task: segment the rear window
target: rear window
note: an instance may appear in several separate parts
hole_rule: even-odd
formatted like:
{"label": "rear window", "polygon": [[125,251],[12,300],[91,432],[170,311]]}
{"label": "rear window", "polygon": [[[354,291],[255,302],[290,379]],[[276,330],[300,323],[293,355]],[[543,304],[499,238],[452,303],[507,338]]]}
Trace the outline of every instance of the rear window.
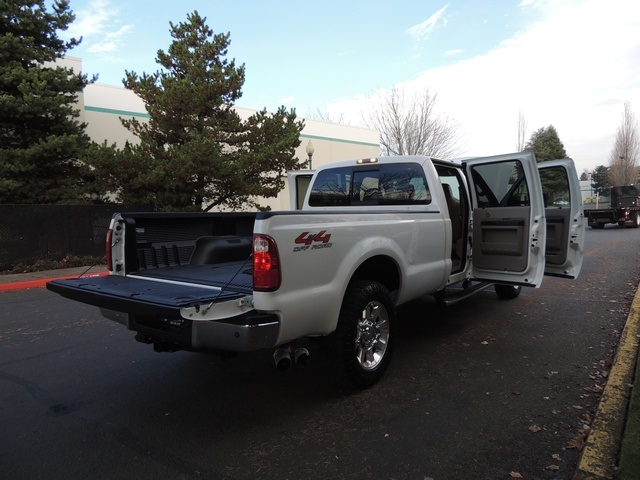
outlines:
{"label": "rear window", "polygon": [[312,188],[309,201],[310,206],[320,207],[324,206],[389,205],[425,205],[431,203],[431,196],[422,167],[415,163],[399,163],[401,164],[369,165],[362,167],[346,167],[324,170],[319,173]]}

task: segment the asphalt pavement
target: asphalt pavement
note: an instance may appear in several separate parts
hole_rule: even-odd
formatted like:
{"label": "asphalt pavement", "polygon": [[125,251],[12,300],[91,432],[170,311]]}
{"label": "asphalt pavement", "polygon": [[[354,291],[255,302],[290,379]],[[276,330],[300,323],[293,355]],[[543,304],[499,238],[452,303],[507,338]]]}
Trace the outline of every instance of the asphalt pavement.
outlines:
{"label": "asphalt pavement", "polygon": [[[630,397],[630,391],[636,366],[640,364],[638,360],[638,341],[640,337],[640,288],[636,293],[629,311],[625,327],[622,333],[606,385],[600,399],[598,408],[587,438],[573,480],[609,479],[615,476],[626,420],[639,417],[640,412],[627,411]],[[0,292],[23,290],[33,288],[43,288],[47,281],[55,279],[102,275],[108,274],[104,266],[94,266],[18,274],[0,275]]]}

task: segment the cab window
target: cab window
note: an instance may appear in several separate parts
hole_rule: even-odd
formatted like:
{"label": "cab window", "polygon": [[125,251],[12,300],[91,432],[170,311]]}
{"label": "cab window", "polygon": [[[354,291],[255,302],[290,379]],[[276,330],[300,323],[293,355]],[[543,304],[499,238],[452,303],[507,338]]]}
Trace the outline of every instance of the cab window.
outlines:
{"label": "cab window", "polygon": [[425,205],[431,203],[431,194],[422,168],[419,164],[411,163],[400,163],[375,166],[357,167],[346,167],[324,170],[319,173],[312,188],[309,201],[310,206],[344,206],[367,205],[375,206],[382,205],[411,205],[418,204]]}

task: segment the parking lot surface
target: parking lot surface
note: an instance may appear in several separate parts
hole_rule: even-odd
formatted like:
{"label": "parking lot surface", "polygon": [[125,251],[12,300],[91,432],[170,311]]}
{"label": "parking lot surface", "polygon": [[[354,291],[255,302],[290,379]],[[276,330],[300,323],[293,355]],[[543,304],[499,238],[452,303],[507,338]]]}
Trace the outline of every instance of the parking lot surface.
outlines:
{"label": "parking lot surface", "polygon": [[428,301],[401,307],[399,337],[393,362],[382,383],[359,393],[344,393],[335,387],[315,354],[308,368],[281,374],[274,369],[270,351],[243,355],[227,360],[184,352],[159,354],[134,341],[132,332],[102,318],[95,308],[68,301],[42,288],[0,292],[0,460],[5,478],[285,478],[510,479],[572,479],[589,425],[594,416],[622,328],[638,284],[640,261],[637,254],[640,229],[587,230],[585,264],[580,278],[574,281],[546,278],[541,289],[525,289],[517,300],[501,301],[489,290],[447,309]]}

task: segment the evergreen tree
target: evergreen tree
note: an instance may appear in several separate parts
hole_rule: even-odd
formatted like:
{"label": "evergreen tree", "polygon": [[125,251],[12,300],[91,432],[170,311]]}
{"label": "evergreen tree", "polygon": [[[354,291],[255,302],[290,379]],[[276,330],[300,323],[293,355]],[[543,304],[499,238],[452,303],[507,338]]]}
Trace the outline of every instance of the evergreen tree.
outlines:
{"label": "evergreen tree", "polygon": [[44,0],[14,0],[0,2],[0,203],[56,203],[78,196],[78,179],[82,165],[80,161],[90,141],[84,130],[85,125],[78,122],[77,95],[89,82],[87,77],[53,64],[58,59],[62,58],[68,50],[78,45],[80,41],[75,39],[65,42],[58,37],[58,32],[66,30],[75,17],[71,11],[67,0],[54,0],[51,12],[47,11]]}
{"label": "evergreen tree", "polygon": [[608,196],[610,192],[611,185],[610,174],[610,168],[604,165],[600,165],[595,168],[592,174],[591,181],[591,185],[593,189],[594,194],[599,196],[602,195]]}
{"label": "evergreen tree", "polygon": [[294,156],[303,122],[296,121],[296,114],[281,107],[274,115],[262,110],[243,121],[232,106],[240,98],[245,76],[244,65],[236,66],[235,61],[226,58],[230,34],[214,34],[197,12],[187,15],[187,21],[176,25],[169,23],[173,40],[167,52],[159,50],[156,61],[163,69],[153,74],[126,72],[124,84],[144,100],[150,117],[148,122],[140,122],[136,118],[122,121],[141,141],[137,145],[128,144],[112,161],[108,168],[115,183],[111,186],[125,203],[153,205],[157,210],[199,210],[203,206],[236,208],[246,206],[258,207],[255,196],[274,197],[284,186],[283,176],[287,170],[302,166]]}
{"label": "evergreen tree", "polygon": [[541,128],[534,132],[525,147],[525,150],[534,152],[538,162],[542,162],[551,160],[567,158],[567,154],[555,128],[551,124],[550,126]]}

